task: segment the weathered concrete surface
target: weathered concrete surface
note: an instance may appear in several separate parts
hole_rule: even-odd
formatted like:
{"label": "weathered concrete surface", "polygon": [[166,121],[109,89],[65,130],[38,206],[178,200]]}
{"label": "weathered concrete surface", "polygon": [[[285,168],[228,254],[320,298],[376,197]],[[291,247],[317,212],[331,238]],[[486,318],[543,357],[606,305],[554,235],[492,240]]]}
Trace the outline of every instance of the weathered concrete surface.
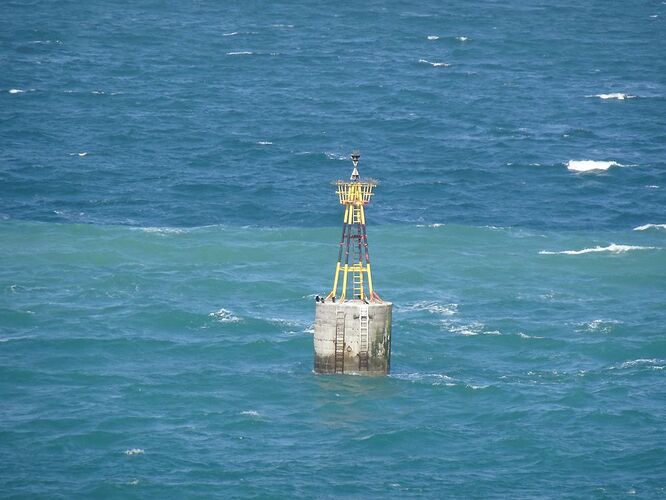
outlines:
{"label": "weathered concrete surface", "polygon": [[[344,355],[342,359],[342,363],[338,363],[338,373],[366,375],[386,375],[390,369],[392,305],[390,302],[365,304],[359,300],[340,303],[329,302],[316,304],[314,343],[314,351],[315,357],[314,368],[316,373],[336,373],[335,351],[336,343],[336,328],[339,311],[344,317]],[[361,350],[361,325],[360,316],[363,305],[368,308],[367,364],[363,361],[364,355]]]}

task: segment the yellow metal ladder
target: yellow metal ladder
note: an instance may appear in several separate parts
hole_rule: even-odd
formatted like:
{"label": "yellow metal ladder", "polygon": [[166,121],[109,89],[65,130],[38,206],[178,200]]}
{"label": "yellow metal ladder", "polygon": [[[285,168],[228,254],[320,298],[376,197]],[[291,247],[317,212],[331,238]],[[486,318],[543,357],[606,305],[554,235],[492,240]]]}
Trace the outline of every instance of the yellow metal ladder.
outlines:
{"label": "yellow metal ladder", "polygon": [[351,209],[352,211],[352,223],[354,224],[358,224],[362,223],[361,214],[361,208],[352,205]]}
{"label": "yellow metal ladder", "polygon": [[363,275],[360,271],[358,272],[354,272],[352,279],[353,291],[353,299],[363,299]]}

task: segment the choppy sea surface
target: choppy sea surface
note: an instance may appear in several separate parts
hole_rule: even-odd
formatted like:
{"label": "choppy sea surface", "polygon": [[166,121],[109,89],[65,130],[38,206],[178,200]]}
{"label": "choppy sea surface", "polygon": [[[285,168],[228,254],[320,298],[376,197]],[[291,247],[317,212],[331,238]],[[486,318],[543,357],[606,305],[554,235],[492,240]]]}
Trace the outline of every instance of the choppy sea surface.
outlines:
{"label": "choppy sea surface", "polygon": [[[227,2],[7,1],[0,17],[0,498],[566,498],[665,497],[666,483],[666,2],[545,1]],[[392,374],[381,378],[315,376],[312,371],[313,296],[331,288],[342,214],[330,182],[350,175],[352,148],[361,148],[361,174],[381,181],[367,215],[375,287],[394,304]]]}

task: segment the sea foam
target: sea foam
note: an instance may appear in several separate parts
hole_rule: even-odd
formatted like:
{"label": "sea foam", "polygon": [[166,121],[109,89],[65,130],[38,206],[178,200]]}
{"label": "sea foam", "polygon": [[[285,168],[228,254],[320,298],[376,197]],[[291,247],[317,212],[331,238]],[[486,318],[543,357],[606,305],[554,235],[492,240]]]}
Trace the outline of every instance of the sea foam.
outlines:
{"label": "sea foam", "polygon": [[614,161],[606,161],[584,160],[570,160],[567,164],[567,168],[572,171],[580,172],[597,171],[601,170],[602,171],[608,170],[611,167],[616,167],[624,166]]}
{"label": "sea foam", "polygon": [[586,248],[579,250],[549,251],[543,249],[538,254],[545,255],[554,255],[558,254],[573,255],[578,255],[582,254],[603,252],[618,253],[623,253],[635,250],[654,250],[658,247],[650,247],[626,245],[612,243],[608,246],[605,247],[597,246],[593,248]]}

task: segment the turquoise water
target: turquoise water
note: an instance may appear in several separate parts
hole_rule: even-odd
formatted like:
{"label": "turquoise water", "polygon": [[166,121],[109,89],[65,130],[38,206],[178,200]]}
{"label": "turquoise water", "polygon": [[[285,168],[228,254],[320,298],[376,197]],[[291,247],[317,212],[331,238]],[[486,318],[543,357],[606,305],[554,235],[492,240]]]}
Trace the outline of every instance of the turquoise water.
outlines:
{"label": "turquoise water", "polygon": [[[666,5],[657,1],[636,4],[508,2],[381,2],[298,5],[149,2],[142,4],[7,2],[0,23],[0,469],[0,497],[99,498],[560,497],[663,497],[666,489],[666,160]],[[361,147],[360,173],[381,180],[367,213],[375,288],[394,304],[392,374],[382,378],[315,376],[312,372],[313,297],[331,288],[342,214],[329,181],[350,175],[349,151]]]}

